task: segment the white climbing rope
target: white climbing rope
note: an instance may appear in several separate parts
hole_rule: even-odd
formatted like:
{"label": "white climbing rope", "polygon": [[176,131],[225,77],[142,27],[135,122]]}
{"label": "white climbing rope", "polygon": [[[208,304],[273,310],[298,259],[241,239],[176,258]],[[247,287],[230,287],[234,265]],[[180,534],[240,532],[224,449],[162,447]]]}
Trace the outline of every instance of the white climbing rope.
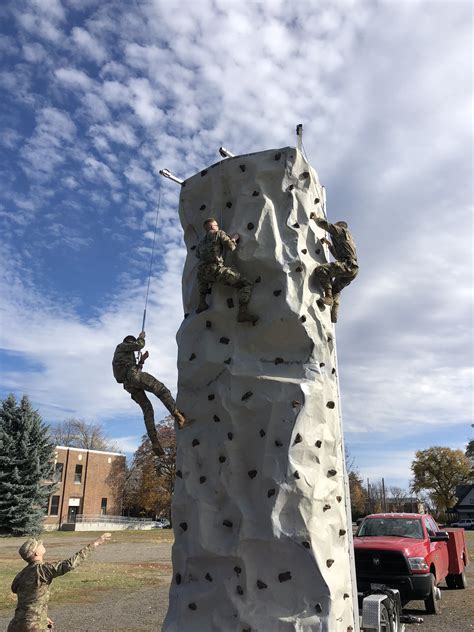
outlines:
{"label": "white climbing rope", "polygon": [[146,293],[145,304],[143,315],[142,326],[141,331],[145,331],[145,327],[147,308],[150,286],[154,257],[157,230],[161,198],[161,186],[159,192],[155,223],[154,233],[149,273]]}

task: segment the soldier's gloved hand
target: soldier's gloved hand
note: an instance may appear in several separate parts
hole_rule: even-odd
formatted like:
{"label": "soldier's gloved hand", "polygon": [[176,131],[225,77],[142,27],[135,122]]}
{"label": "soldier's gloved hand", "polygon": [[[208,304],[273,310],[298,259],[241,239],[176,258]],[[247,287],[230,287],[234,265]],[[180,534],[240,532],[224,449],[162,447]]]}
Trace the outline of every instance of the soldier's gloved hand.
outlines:
{"label": "soldier's gloved hand", "polygon": [[231,237],[234,242],[237,243],[240,241],[240,235],[238,234],[233,234],[235,235],[231,235],[233,236]]}
{"label": "soldier's gloved hand", "polygon": [[146,351],[142,354],[141,359],[141,361],[143,362],[149,357],[149,353],[150,352]]}
{"label": "soldier's gloved hand", "polygon": [[319,241],[324,244],[328,246],[331,246],[331,243],[324,237]]}
{"label": "soldier's gloved hand", "polygon": [[141,338],[145,338],[145,331],[142,331],[140,332],[138,337]]}

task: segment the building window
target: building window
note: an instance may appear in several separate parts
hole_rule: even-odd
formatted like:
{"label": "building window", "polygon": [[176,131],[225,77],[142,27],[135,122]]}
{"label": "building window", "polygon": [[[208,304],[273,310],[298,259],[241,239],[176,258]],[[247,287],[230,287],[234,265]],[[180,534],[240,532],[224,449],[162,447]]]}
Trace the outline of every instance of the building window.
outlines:
{"label": "building window", "polygon": [[101,515],[106,515],[107,513],[107,498],[102,498],[101,503]]}
{"label": "building window", "polygon": [[55,482],[61,482],[63,478],[63,472],[64,464],[62,463],[56,463],[55,468],[55,473],[54,478]]}
{"label": "building window", "polygon": [[81,484],[82,480],[82,474],[83,466],[81,465],[76,465],[75,468],[74,483],[77,484]]}
{"label": "building window", "polygon": [[50,510],[49,514],[52,516],[57,516],[59,512],[59,504],[60,496],[54,494],[51,498]]}

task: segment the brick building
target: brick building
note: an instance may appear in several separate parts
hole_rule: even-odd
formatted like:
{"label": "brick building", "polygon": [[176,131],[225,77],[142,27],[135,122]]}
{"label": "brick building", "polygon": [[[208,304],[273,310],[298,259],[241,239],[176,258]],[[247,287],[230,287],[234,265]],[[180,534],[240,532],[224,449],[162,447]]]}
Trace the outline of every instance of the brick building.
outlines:
{"label": "brick building", "polygon": [[123,480],[123,474],[125,467],[125,456],[119,453],[95,450],[90,450],[70,447],[56,446],[54,477],[59,484],[49,499],[47,516],[45,520],[45,528],[54,529],[63,527],[67,524],[73,526],[78,515],[120,515],[121,511]]}

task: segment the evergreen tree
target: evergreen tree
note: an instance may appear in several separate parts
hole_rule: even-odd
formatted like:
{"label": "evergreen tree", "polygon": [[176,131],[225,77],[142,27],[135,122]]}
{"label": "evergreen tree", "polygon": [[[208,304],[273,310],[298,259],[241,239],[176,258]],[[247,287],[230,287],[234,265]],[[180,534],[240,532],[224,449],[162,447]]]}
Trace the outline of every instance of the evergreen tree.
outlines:
{"label": "evergreen tree", "polygon": [[37,411],[33,410],[26,395],[18,405],[14,396],[10,396],[1,402],[0,411],[0,531],[16,535],[33,535],[41,533],[49,497],[56,484],[52,480],[52,469],[54,457],[54,447],[48,440],[48,430]]}

